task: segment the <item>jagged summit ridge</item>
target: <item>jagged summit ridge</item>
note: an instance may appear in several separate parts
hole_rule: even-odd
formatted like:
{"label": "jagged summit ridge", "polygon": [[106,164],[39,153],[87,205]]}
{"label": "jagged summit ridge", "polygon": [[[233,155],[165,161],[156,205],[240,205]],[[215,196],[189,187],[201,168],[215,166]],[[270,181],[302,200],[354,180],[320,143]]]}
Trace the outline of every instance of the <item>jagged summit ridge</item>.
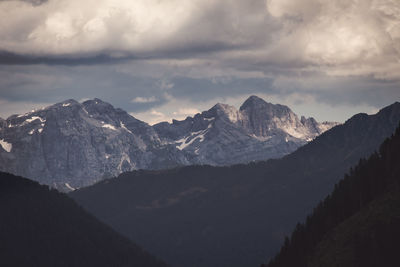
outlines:
{"label": "jagged summit ridge", "polygon": [[336,123],[320,124],[312,118],[300,120],[287,106],[268,103],[256,96],[250,96],[242,105],[239,110],[232,106],[219,103],[208,110],[181,121],[165,122],[154,125],[156,132],[167,143],[173,145],[186,153],[193,163],[200,164],[223,165],[280,157],[291,152],[301,145],[311,140],[326,130],[338,124]]}
{"label": "jagged summit ridge", "polygon": [[274,104],[267,102],[263,99],[257,96],[253,95],[252,95],[243,102],[239,109],[241,110],[245,110],[249,108],[262,107],[269,107],[273,108],[275,106],[275,108],[279,106],[285,107],[287,106],[278,105],[280,104],[274,105]]}
{"label": "jagged summit ridge", "polygon": [[171,123],[164,122],[152,126],[131,116],[127,112],[97,98],[80,103],[71,99],[20,115],[13,115],[5,120],[0,120],[0,170],[28,177],[57,188],[68,189],[90,185],[106,177],[115,176],[122,172],[137,169],[160,169],[183,165],[199,164],[226,165],[280,157],[293,151],[300,146],[336,124],[335,123],[321,124],[312,119],[299,118],[287,106],[270,104],[255,96],[251,96],[243,104],[239,110],[230,105],[218,103],[210,109],[181,121],[175,120]]}

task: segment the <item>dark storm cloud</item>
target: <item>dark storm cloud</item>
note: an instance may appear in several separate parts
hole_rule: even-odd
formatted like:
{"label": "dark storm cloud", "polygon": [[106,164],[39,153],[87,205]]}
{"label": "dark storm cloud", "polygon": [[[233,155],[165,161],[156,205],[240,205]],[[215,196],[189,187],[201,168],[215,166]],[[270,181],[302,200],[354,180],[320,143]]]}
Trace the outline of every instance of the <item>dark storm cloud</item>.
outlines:
{"label": "dark storm cloud", "polygon": [[119,57],[113,57],[110,55],[105,53],[92,55],[84,55],[77,57],[77,55],[69,56],[46,56],[24,55],[18,54],[2,51],[0,51],[0,65],[32,65],[36,64],[57,65],[68,65],[72,66],[77,65],[87,65],[110,64],[127,61],[136,59],[131,55],[126,55]]}
{"label": "dark storm cloud", "polygon": [[0,0],[0,2],[3,1],[7,1],[24,2],[32,5],[35,6],[41,5],[49,1],[50,0]]}
{"label": "dark storm cloud", "polygon": [[20,1],[29,3],[33,5],[40,5],[45,3],[49,1],[47,0],[18,0]]}
{"label": "dark storm cloud", "polygon": [[138,59],[143,60],[149,60],[154,59],[158,60],[163,59],[182,59],[205,55],[222,51],[240,50],[249,47],[244,45],[233,45],[220,42],[207,42],[203,43],[197,43],[182,47],[176,47],[165,50],[150,52],[143,52],[140,54],[134,55],[130,53],[123,53],[116,51],[105,51],[98,53],[86,53],[67,55],[46,55],[24,54],[19,54],[6,51],[0,51],[0,65],[33,65],[37,64],[74,66],[81,65],[96,65],[121,63]]}
{"label": "dark storm cloud", "polygon": [[360,77],[356,78],[351,78],[337,79],[332,83],[325,85],[325,90],[317,90],[321,88],[315,88],[312,93],[316,96],[317,101],[329,104],[333,106],[340,104],[341,105],[345,104],[350,105],[358,104],[359,105],[363,104],[377,108],[381,108],[387,105],[400,100],[400,85],[398,81],[375,79],[372,77]]}
{"label": "dark storm cloud", "polygon": [[[168,103],[169,98],[178,99],[194,102],[200,101],[205,102],[224,97],[236,97],[242,95],[261,94],[287,96],[297,93],[302,93],[313,96],[317,102],[331,105],[344,104],[368,104],[369,106],[380,107],[394,101],[399,101],[399,83],[395,81],[381,80],[370,77],[352,77],[334,78],[321,74],[315,73],[300,81],[296,77],[290,78],[239,78],[234,76],[194,77],[176,75],[165,80],[163,75],[156,77],[143,75],[143,73],[151,72],[151,66],[140,73],[134,69],[132,73],[127,73],[116,65],[98,66],[79,66],[75,67],[61,66],[54,68],[50,66],[38,65],[33,69],[27,66],[0,67],[0,79],[5,82],[0,83],[0,99],[17,102],[27,100],[35,102],[47,102],[52,103],[70,98],[80,99],[97,97],[110,102],[131,112],[141,112]],[[138,64],[139,69],[143,64]]]}
{"label": "dark storm cloud", "polygon": [[[292,94],[296,96],[293,103],[313,105],[305,96],[312,96],[315,102],[321,105],[337,106],[341,109],[345,106],[367,105],[371,107],[379,108],[399,100],[399,84],[395,82],[378,80],[372,77],[347,77],[342,79],[314,75],[300,81],[296,78],[240,78],[232,76],[201,77],[177,76],[165,78],[163,74],[158,77],[142,75],[151,70],[151,66],[141,72],[134,70],[130,74],[118,65],[84,66],[60,66],[56,68],[44,65],[26,66],[4,66],[0,68],[0,99],[5,100],[10,104],[26,106],[25,102],[36,103],[53,103],[72,98],[77,100],[99,98],[136,115],[142,112],[153,112],[163,106],[167,110],[171,110],[171,115],[160,118],[162,120],[177,116],[172,113],[181,108],[189,108],[196,107],[198,111],[207,109],[217,102],[253,94],[270,96],[274,99],[281,99],[280,103],[286,103],[285,98],[291,99]],[[31,107],[21,108],[19,112],[27,112]],[[154,115],[150,114],[144,119],[151,121]],[[0,109],[1,114],[12,115]],[[198,106],[201,102],[206,104]],[[139,69],[143,64],[138,64]]]}
{"label": "dark storm cloud", "polygon": [[270,78],[253,78],[239,79],[230,77],[209,79],[197,79],[185,77],[177,77],[170,81],[175,85],[166,91],[175,98],[189,99],[192,101],[198,100],[199,101],[208,101],[215,98],[227,96],[234,97],[240,95],[247,95],[261,93],[273,93],[274,89],[272,85],[274,81]]}
{"label": "dark storm cloud", "polygon": [[[55,102],[70,98],[80,99],[97,97],[133,112],[140,112],[166,103],[169,97],[194,101],[207,101],[228,95],[232,97],[243,94],[266,93],[272,91],[272,80],[268,78],[240,79],[233,77],[207,79],[178,76],[164,81],[162,77],[157,78],[127,73],[118,70],[115,65],[103,66],[80,66],[76,67],[62,66],[55,68],[44,65],[38,65],[35,69],[25,66],[0,67],[0,79],[8,82],[0,83],[0,99],[11,101],[23,101],[27,99],[34,102]],[[134,101],[138,97],[142,98],[142,101]],[[151,101],[143,101],[144,99],[151,99]]]}
{"label": "dark storm cloud", "polygon": [[[160,89],[158,83],[153,79],[140,76],[135,76],[121,72],[115,70],[114,66],[79,66],[75,67],[63,66],[54,67],[43,65],[37,65],[34,69],[28,66],[5,66],[0,68],[0,80],[5,81],[0,84],[0,99],[6,100],[10,102],[18,102],[23,101],[55,103],[66,99],[73,98],[77,100],[97,97],[110,102],[116,106],[125,108],[129,110],[141,111],[162,104],[166,102],[165,96],[159,94]],[[153,102],[145,103],[132,103],[131,100],[138,96],[147,97],[157,95],[157,97]]]}

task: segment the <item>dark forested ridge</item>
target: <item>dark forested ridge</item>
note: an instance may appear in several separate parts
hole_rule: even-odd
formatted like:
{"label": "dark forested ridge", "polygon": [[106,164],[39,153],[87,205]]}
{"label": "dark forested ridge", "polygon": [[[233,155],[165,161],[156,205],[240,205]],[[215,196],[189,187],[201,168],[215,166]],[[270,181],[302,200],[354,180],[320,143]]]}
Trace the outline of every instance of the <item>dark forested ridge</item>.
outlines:
{"label": "dark forested ridge", "polygon": [[400,103],[396,103],[383,109],[375,115],[358,114],[350,119],[344,124],[333,128],[290,155],[278,160],[226,167],[193,166],[163,171],[138,171],[122,174],[118,178],[105,181],[93,186],[76,191],[70,194],[75,200],[96,216],[119,232],[137,242],[147,250],[175,266],[256,266],[272,257],[280,247],[285,235],[289,234],[297,222],[303,220],[316,204],[327,195],[345,172],[361,158],[370,155],[389,136],[394,132],[400,120]]}
{"label": "dark forested ridge", "polygon": [[379,266],[391,267],[400,266],[400,259],[397,254],[400,246],[400,125],[393,136],[385,140],[378,151],[371,155],[367,160],[363,159],[336,185],[333,192],[315,208],[312,214],[308,216],[304,224],[298,224],[292,234],[290,239],[286,239],[280,252],[266,267],[291,267],[344,266],[366,267]]}
{"label": "dark forested ridge", "polygon": [[5,173],[0,173],[0,266],[36,266],[40,267],[83,266],[113,266],[117,267],[128,266],[152,266],[156,267],[167,266],[154,258],[107,226],[100,222],[81,208],[67,196],[30,180]]}

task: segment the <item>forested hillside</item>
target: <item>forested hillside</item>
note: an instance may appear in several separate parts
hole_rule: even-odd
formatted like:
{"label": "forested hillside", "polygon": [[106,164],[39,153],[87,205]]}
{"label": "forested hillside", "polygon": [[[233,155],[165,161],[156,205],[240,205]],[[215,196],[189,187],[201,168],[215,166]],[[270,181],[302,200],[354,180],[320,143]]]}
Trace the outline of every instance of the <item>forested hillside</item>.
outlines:
{"label": "forested hillside", "polygon": [[400,125],[393,136],[385,140],[378,151],[371,155],[367,160],[363,159],[336,185],[334,191],[314,209],[313,213],[307,218],[304,224],[298,224],[291,237],[287,238],[279,254],[266,266],[271,267],[342,266],[400,266],[400,259],[397,254],[400,243]]}
{"label": "forested hillside", "polygon": [[49,266],[65,267],[82,266],[126,267],[130,266],[143,267],[159,267],[167,265],[157,260],[127,239],[118,234],[107,226],[101,223],[94,217],[86,212],[67,196],[30,180],[5,173],[0,173],[0,265],[9,267],[16,266],[42,267]]}

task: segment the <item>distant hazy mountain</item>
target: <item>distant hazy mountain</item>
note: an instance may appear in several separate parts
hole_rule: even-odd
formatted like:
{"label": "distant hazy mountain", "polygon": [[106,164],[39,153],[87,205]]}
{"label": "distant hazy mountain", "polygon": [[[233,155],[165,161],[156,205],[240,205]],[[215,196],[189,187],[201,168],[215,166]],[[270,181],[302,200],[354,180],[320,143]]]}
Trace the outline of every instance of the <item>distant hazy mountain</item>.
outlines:
{"label": "distant hazy mountain", "polygon": [[67,196],[30,180],[4,173],[0,173],[0,265],[5,266],[27,267],[36,266],[60,266],[79,267],[83,266],[146,267],[161,267],[166,265],[145,252],[126,238],[121,236],[109,227],[100,222],[94,217],[86,212]]}
{"label": "distant hazy mountain", "polygon": [[281,159],[228,167],[192,166],[162,171],[138,171],[121,174],[118,179],[107,180],[93,186],[73,192],[71,196],[96,216],[121,233],[133,239],[146,249],[175,266],[205,266],[209,267],[234,266],[257,266],[271,257],[276,253],[285,235],[289,234],[297,222],[303,220],[313,207],[331,191],[334,185],[359,159],[372,153],[384,139],[393,133],[400,120],[400,103],[396,103],[383,109],[374,115],[360,114],[354,116],[343,124],[335,127],[322,134],[309,143]]}
{"label": "distant hazy mountain", "polygon": [[400,237],[400,125],[394,135],[383,143],[377,153],[373,154],[368,160],[361,160],[335,187],[334,191],[314,209],[313,213],[308,217],[304,224],[297,225],[290,239],[286,239],[279,254],[266,266],[271,267],[317,267],[321,266],[328,267],[395,267],[400,266],[400,260],[398,252]]}
{"label": "distant hazy mountain", "polygon": [[115,176],[123,172],[138,169],[162,169],[178,166],[196,164],[226,165],[280,157],[291,152],[337,123],[318,123],[313,119],[298,118],[287,106],[269,104],[257,97],[252,96],[242,106],[239,111],[227,105],[218,104],[209,110],[183,121],[175,121],[171,124],[162,122],[153,127],[98,99],[91,100],[81,103],[74,100],[68,100],[43,109],[20,115],[13,115],[6,120],[0,119],[0,170],[24,176],[62,190],[66,190],[90,185],[106,177]]}

